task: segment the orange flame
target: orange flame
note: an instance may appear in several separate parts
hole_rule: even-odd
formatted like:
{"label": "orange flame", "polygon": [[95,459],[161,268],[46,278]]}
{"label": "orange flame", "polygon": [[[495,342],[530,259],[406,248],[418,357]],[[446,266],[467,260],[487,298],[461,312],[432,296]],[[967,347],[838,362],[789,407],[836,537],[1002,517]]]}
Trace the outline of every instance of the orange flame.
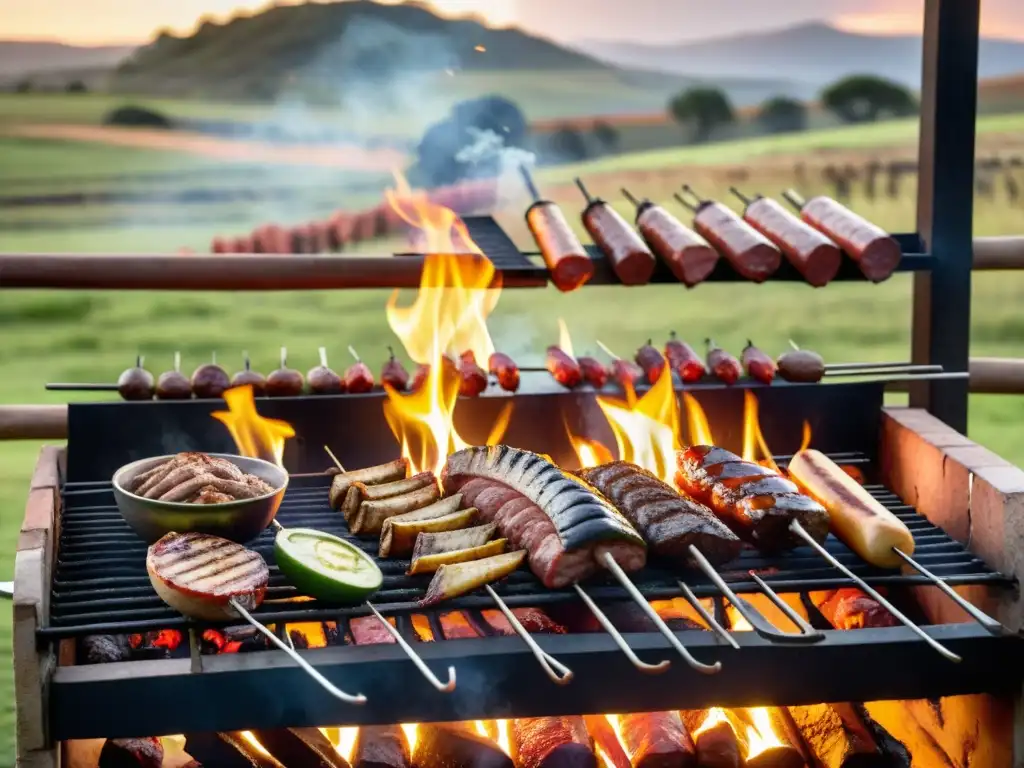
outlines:
{"label": "orange flame", "polygon": [[693,732],[692,737],[696,740],[700,735],[716,726],[720,723],[726,723],[735,733],[736,727],[733,720],[727,712],[720,707],[713,707],[708,710],[707,716],[697,729]]}
{"label": "orange flame", "polygon": [[747,748],[745,758],[749,761],[766,751],[773,749],[786,748],[787,746],[776,733],[771,717],[767,708],[759,707],[747,709],[747,714],[751,722],[747,726],[745,735]]}
{"label": "orange flame", "polygon": [[283,456],[285,441],[296,435],[293,427],[285,421],[263,417],[258,414],[251,384],[226,390],[223,395],[229,410],[213,412],[211,415],[226,426],[234,441],[240,455],[269,461],[283,467]]}
{"label": "orange flame", "polygon": [[[388,401],[383,405],[386,418],[401,447],[402,455],[409,459],[414,471],[440,471],[448,455],[467,446],[454,427],[453,416],[459,390],[459,375],[454,366],[441,364],[446,355],[453,359],[470,350],[483,367],[494,350],[486,323],[500,296],[500,277],[489,260],[474,255],[481,252],[454,211],[430,201],[424,192],[411,190],[406,179],[396,172],[396,189],[386,191],[387,202],[404,221],[421,232],[426,245],[420,289],[412,305],[398,307],[398,290],[390,297],[386,309],[389,324],[413,361],[430,366],[430,371],[419,391],[404,395],[385,385]],[[496,422],[486,443],[494,444],[501,440],[511,415],[511,402]],[[474,254],[473,259],[457,255]]]}
{"label": "orange flame", "polygon": [[336,739],[333,743],[336,750],[350,765],[353,759],[354,752],[359,731],[359,727],[349,726],[337,729]]}
{"label": "orange flame", "polygon": [[407,724],[403,723],[400,726],[405,734],[409,747],[409,752],[410,756],[414,756],[418,740],[418,724]]}
{"label": "orange flame", "polygon": [[497,741],[498,745],[506,755],[511,757],[512,753],[509,721],[504,719],[496,720],[498,736]]}
{"label": "orange flame", "polygon": [[714,439],[705,413],[696,398],[689,393],[683,392],[683,402],[687,417],[689,429],[690,445],[714,445]]}

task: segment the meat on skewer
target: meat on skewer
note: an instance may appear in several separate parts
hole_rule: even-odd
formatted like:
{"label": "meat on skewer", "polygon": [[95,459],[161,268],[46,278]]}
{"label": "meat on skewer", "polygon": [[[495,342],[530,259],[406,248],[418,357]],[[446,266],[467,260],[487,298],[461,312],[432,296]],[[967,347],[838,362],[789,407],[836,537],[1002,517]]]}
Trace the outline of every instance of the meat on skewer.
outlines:
{"label": "meat on skewer", "polygon": [[382,367],[381,378],[382,383],[399,392],[403,392],[407,390],[409,385],[409,374],[397,359],[392,348],[388,346],[389,358]]}
{"label": "meat on skewer", "polygon": [[742,459],[729,451],[713,446],[697,445],[678,452],[676,484],[684,493],[706,505],[741,538],[764,552],[772,553],[793,548],[804,542],[788,528],[795,519],[816,541],[823,541],[828,533],[829,517],[825,509],[817,502],[800,492],[796,485],[773,470]]}
{"label": "meat on skewer", "polygon": [[307,372],[306,380],[312,394],[339,394],[345,391],[341,377],[328,366],[326,347],[319,347],[319,365],[312,368]]}
{"label": "meat on skewer", "polygon": [[606,201],[591,196],[581,179],[574,180],[588,203],[581,217],[584,227],[608,260],[615,274],[623,285],[629,286],[644,285],[650,281],[656,265],[655,257],[630,224]]}
{"label": "meat on skewer", "polygon": [[467,448],[449,456],[442,474],[442,482],[447,493],[462,492],[464,506],[477,508],[482,521],[495,522],[512,550],[527,549],[530,569],[550,588],[558,588],[585,578],[602,567],[599,561],[606,552],[626,572],[640,569],[646,560],[646,549],[642,538],[616,508],[588,486],[539,455],[519,449],[500,446]]}
{"label": "meat on skewer", "polygon": [[489,373],[495,376],[500,387],[504,390],[510,392],[516,392],[520,384],[520,372],[518,367],[511,357],[503,353],[495,352],[489,357],[488,364]]}
{"label": "meat on skewer", "polygon": [[579,367],[583,382],[589,384],[595,389],[600,390],[606,384],[608,377],[608,371],[607,367],[595,358],[590,356],[580,356],[576,361]]}
{"label": "meat on skewer", "polygon": [[558,346],[552,345],[547,348],[546,357],[546,367],[558,383],[570,389],[579,385],[582,380],[582,374],[578,362]]}
{"label": "meat on skewer", "polygon": [[643,468],[627,462],[617,461],[577,472],[583,479],[598,490],[616,506],[643,536],[653,554],[685,565],[691,561],[689,546],[694,545],[713,565],[735,559],[741,547],[741,540],[704,505],[682,496],[674,489]]}
{"label": "meat on skewer", "polygon": [[559,291],[566,292],[573,291],[588,282],[594,274],[594,264],[558,206],[550,201],[542,199],[527,168],[520,165],[521,174],[535,202],[526,210],[526,221],[550,273],[552,282]]}
{"label": "meat on skewer", "polygon": [[303,376],[299,371],[289,368],[287,364],[287,348],[281,347],[280,367],[272,372],[267,378],[266,387],[267,394],[271,397],[290,397],[302,395],[305,383]]}
{"label": "meat on skewer", "polygon": [[361,394],[371,392],[374,386],[374,380],[372,372],[367,365],[363,363],[353,347],[349,346],[349,351],[356,362],[351,365],[346,371],[343,380],[343,387],[345,391],[355,394]]}
{"label": "meat on skewer", "polygon": [[156,390],[154,376],[143,367],[144,359],[140,354],[137,358],[135,367],[127,369],[119,376],[117,384],[118,392],[124,400],[135,401],[152,400]]}
{"label": "meat on skewer", "polygon": [[216,363],[216,353],[213,353],[211,362],[200,366],[193,373],[191,379],[191,389],[197,398],[206,399],[220,398],[230,386],[230,380],[226,371]]}
{"label": "meat on skewer", "polygon": [[790,341],[792,350],[786,352],[779,357],[777,363],[777,370],[780,377],[789,382],[815,383],[821,381],[825,372],[825,365],[822,357],[817,353],[799,348],[794,342]]}
{"label": "meat on skewer", "polygon": [[689,344],[677,338],[676,331],[671,331],[670,338],[665,347],[665,356],[669,364],[684,383],[690,383],[698,381],[706,375],[707,371],[703,360],[693,349]]}
{"label": "meat on skewer", "polygon": [[645,377],[650,384],[655,384],[661,376],[666,364],[666,360],[660,351],[652,345],[652,340],[649,339],[648,342],[637,351],[635,360],[637,365],[642,369]]}
{"label": "meat on skewer", "polygon": [[488,381],[487,374],[479,365],[472,350],[466,350],[460,355],[459,371],[460,381],[459,394],[466,397],[477,397],[486,389]]}
{"label": "meat on skewer", "polygon": [[743,367],[749,377],[764,384],[771,384],[774,379],[777,368],[775,361],[768,355],[754,345],[749,339],[741,355]]}
{"label": "meat on skewer", "polygon": [[647,199],[639,200],[626,189],[622,189],[624,195],[636,208],[636,224],[647,243],[662,261],[666,263],[676,278],[690,288],[704,281],[713,271],[719,260],[719,255],[704,238],[684,225],[663,207],[655,204]]}
{"label": "meat on skewer", "polygon": [[192,395],[191,381],[180,371],[181,356],[179,351],[174,354],[174,368],[161,374],[156,383],[156,398],[166,400],[190,399]]}
{"label": "meat on skewer", "polygon": [[248,352],[243,352],[243,369],[232,376],[231,387],[247,386],[246,385],[253,387],[253,396],[262,396],[266,394],[266,380],[263,375],[251,369],[251,362]]}
{"label": "meat on skewer", "polygon": [[742,367],[737,359],[714,343],[709,337],[706,341],[707,349],[707,367],[719,380],[728,385],[734,385],[742,374]]}

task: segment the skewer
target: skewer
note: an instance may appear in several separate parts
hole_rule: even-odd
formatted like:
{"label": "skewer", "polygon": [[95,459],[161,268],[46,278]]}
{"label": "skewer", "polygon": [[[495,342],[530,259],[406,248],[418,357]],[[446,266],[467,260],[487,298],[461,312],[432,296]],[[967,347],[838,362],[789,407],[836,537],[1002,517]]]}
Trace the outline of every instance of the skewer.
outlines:
{"label": "skewer", "polygon": [[698,209],[697,207],[686,200],[678,193],[674,193],[673,197],[684,207],[694,213],[697,213]]}
{"label": "skewer", "polygon": [[1004,627],[997,621],[983,612],[956,592],[942,579],[927,569],[911,557],[895,546],[892,550],[912,568],[928,579],[990,633],[996,636],[1002,636],[1005,632]]}
{"label": "skewer", "polygon": [[922,365],[907,363],[892,363],[890,364],[868,364],[864,365],[850,364],[842,364],[834,368],[826,366],[824,376],[865,375],[873,373],[896,374],[914,374],[943,372],[944,368],[940,365]]}
{"label": "skewer", "polygon": [[229,603],[240,615],[244,619],[287,655],[326,691],[336,698],[347,703],[358,704],[364,704],[367,700],[363,694],[351,695],[339,689],[304,659],[292,648],[251,615],[235,598],[230,598]]}
{"label": "skewer", "polygon": [[[356,351],[350,344],[347,348],[349,353],[355,359],[357,363],[361,362],[361,359]],[[323,365],[327,368],[326,364]]]}
{"label": "skewer", "polygon": [[[842,374],[845,376],[870,376],[870,382],[883,383],[908,382],[943,380],[958,380],[969,379],[970,373],[966,372],[946,372],[911,374],[877,375],[869,373],[864,373]],[[837,378],[836,375],[830,378]]]}
{"label": "skewer", "polygon": [[796,633],[782,632],[769,621],[751,604],[736,594],[699,550],[691,544],[689,550],[692,559],[737,611],[751,626],[758,635],[772,642],[785,643],[814,643],[825,639],[825,635],[811,626],[806,621],[787,606],[783,610],[785,604],[771,588],[752,572],[750,574],[769,599],[784,612],[799,629]]}
{"label": "skewer", "polygon": [[323,445],[324,449],[332,461],[339,470],[340,472],[344,473],[347,471],[330,448],[326,445]]}
{"label": "skewer", "polygon": [[597,346],[607,355],[613,360],[618,360],[621,358],[609,349],[609,347],[599,340],[596,341]]}
{"label": "skewer", "polygon": [[789,529],[803,540],[831,565],[853,581],[859,588],[878,602],[885,608],[898,620],[920,637],[934,649],[947,659],[954,662],[961,662],[961,657],[950,651],[930,636],[901,612],[876,590],[850,570],[834,557],[800,525],[798,521],[794,520],[790,522]]}
{"label": "skewer", "polygon": [[550,679],[558,685],[566,685],[573,677],[573,672],[566,666],[543,650],[501,598],[489,584],[484,584],[486,591],[496,604],[514,630],[525,642]]}
{"label": "skewer", "polygon": [[753,200],[740,191],[734,186],[730,186],[729,191],[742,202],[745,206],[749,206],[753,201]]}
{"label": "skewer", "polygon": [[[326,347],[318,347],[318,354],[321,367],[325,368],[329,368],[327,360],[327,352]],[[351,350],[351,346],[349,349]]]}
{"label": "skewer", "polygon": [[941,366],[917,365],[910,362],[890,361],[886,362],[863,362],[835,363],[825,364],[826,373],[830,371],[838,371],[854,369],[859,370],[863,369],[868,370],[898,368],[902,369],[919,368],[937,368],[941,371]]}
{"label": "skewer", "polygon": [[784,199],[798,212],[801,212],[806,203],[805,199],[793,189],[786,189],[781,194]]}
{"label": "skewer", "polygon": [[681,188],[685,193],[689,195],[694,202],[692,208],[695,212],[705,203],[705,199],[701,196],[688,184],[683,184]]}
{"label": "skewer", "polygon": [[621,191],[629,203],[630,202],[635,208],[640,208],[642,204],[640,200],[633,195],[627,188],[623,187]]}
{"label": "skewer", "polygon": [[691,605],[702,619],[718,636],[724,640],[735,649],[739,650],[740,646],[738,642],[714,617],[711,613],[706,610],[689,586],[680,580],[676,580],[683,593],[685,598]]}
{"label": "skewer", "polygon": [[650,605],[612,556],[610,552],[605,552],[600,556],[600,561],[604,567],[608,569],[620,584],[654,624],[657,629],[692,668],[706,674],[713,674],[721,671],[722,663],[717,661],[712,665],[705,664],[696,659],[680,642],[672,631]]}
{"label": "skewer", "polygon": [[455,690],[456,684],[456,671],[453,665],[448,667],[448,683],[442,683],[422,659],[402,636],[400,632],[388,622],[370,602],[366,600],[366,605],[378,619],[426,679],[440,692],[449,693]]}
{"label": "skewer", "polygon": [[116,384],[90,383],[47,383],[44,388],[49,391],[100,391],[104,392],[109,391],[115,392],[119,390]]}
{"label": "skewer", "polygon": [[588,204],[592,204],[595,200],[588,190],[584,183],[580,177],[576,177],[574,181],[576,185],[579,189]]}
{"label": "skewer", "polygon": [[648,664],[639,658],[604,613],[577,583],[573,585],[577,593],[605,631],[610,635],[616,644],[634,666],[642,672],[651,674],[663,672],[671,665],[671,660],[664,660],[656,664]]}
{"label": "skewer", "polygon": [[529,170],[525,164],[520,164],[519,168],[520,173],[529,192],[535,202],[539,201],[542,199]]}

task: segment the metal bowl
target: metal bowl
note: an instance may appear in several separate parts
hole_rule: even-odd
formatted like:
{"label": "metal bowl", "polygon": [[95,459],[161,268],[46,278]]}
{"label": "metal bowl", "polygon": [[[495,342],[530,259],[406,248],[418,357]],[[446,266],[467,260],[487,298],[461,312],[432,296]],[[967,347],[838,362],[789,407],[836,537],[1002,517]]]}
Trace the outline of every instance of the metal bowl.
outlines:
{"label": "metal bowl", "polygon": [[121,468],[113,475],[113,490],[117,507],[126,521],[138,535],[148,543],[153,543],[169,532],[199,532],[217,536],[244,544],[254,539],[269,525],[276,515],[286,490],[289,478],[285,470],[264,460],[227,454],[209,453],[211,457],[222,458],[236,465],[244,472],[261,478],[276,490],[263,496],[224,503],[207,505],[146,499],[124,489],[138,475],[162,463],[173,459],[175,455],[162,456],[136,461]]}

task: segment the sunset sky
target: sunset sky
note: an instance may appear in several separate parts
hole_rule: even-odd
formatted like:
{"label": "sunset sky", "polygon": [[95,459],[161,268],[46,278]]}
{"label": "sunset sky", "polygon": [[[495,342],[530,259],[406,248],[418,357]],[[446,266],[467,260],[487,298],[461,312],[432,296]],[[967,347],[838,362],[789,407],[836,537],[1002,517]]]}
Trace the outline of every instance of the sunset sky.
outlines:
{"label": "sunset sky", "polygon": [[[476,13],[499,25],[514,24],[561,41],[588,39],[628,39],[662,43],[780,27],[812,20],[827,20],[850,30],[877,33],[920,32],[923,0],[702,0],[482,0],[436,0],[432,4],[445,13]],[[146,41],[157,28],[168,27],[181,31],[190,30],[202,14],[224,18],[241,9],[257,10],[268,5],[267,0],[0,0],[0,38],[60,40],[79,44],[134,43]],[[1024,39],[1024,0],[984,0],[982,29],[987,36]]]}

